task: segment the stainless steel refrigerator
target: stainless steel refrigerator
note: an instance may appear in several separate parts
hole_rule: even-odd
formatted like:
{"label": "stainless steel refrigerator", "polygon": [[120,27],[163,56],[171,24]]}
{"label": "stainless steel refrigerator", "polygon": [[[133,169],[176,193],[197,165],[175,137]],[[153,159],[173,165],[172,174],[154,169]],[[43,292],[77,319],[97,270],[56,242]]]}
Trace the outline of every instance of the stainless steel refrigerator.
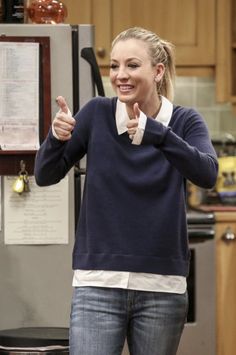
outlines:
{"label": "stainless steel refrigerator", "polygon": [[[69,175],[70,182],[69,187],[69,229],[68,233],[69,243],[61,245],[6,245],[4,241],[4,205],[3,201],[4,191],[3,178],[1,183],[2,195],[2,223],[0,231],[0,330],[4,329],[24,327],[67,327],[69,323],[70,306],[72,289],[72,278],[71,257],[74,238],[75,216],[78,212],[75,207],[75,199],[79,198],[79,193],[74,194],[74,170]],[[53,118],[58,109],[55,99],[59,95],[64,96],[73,114],[92,97],[96,95],[104,95],[102,82],[93,52],[94,36],[95,28],[91,25],[78,25],[72,26],[64,24],[54,25],[45,25],[25,24],[21,25],[7,24],[0,24],[0,36],[26,37],[30,38],[49,37],[50,41],[50,66],[49,70],[51,83],[50,94],[51,117]],[[78,171],[82,167],[77,167],[76,171],[77,175],[76,185],[80,184],[80,179]]]}

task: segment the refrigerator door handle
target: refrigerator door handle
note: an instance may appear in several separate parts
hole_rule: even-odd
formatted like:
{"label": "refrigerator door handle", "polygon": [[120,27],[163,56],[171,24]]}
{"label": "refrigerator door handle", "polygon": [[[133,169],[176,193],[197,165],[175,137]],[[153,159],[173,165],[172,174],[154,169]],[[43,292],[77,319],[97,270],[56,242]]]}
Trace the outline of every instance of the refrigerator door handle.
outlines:
{"label": "refrigerator door handle", "polygon": [[97,89],[97,92],[99,96],[105,96],[105,93],[102,80],[97,62],[94,52],[93,48],[89,47],[84,47],[81,51],[81,57],[85,59],[90,65],[91,67],[92,75],[95,85]]}

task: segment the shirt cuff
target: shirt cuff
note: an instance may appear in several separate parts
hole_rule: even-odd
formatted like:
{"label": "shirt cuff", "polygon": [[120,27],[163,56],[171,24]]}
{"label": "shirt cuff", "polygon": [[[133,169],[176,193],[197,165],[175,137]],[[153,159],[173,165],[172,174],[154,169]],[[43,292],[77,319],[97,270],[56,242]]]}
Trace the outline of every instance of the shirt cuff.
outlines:
{"label": "shirt cuff", "polygon": [[132,141],[132,144],[136,145],[140,145],[142,141],[147,120],[147,116],[141,111],[139,118],[138,127]]}

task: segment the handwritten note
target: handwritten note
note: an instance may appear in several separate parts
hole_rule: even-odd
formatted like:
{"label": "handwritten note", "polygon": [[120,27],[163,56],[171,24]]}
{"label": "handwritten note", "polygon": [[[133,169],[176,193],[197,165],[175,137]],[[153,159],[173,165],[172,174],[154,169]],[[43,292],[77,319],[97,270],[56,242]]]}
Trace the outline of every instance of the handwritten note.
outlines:
{"label": "handwritten note", "polygon": [[39,43],[15,42],[0,42],[0,148],[4,150],[36,150],[39,146]]}
{"label": "handwritten note", "polygon": [[34,177],[29,177],[30,192],[19,194],[11,190],[16,177],[10,177],[4,177],[4,238],[5,244],[67,244],[69,239],[68,237],[69,231],[69,177],[64,178],[60,183],[47,187],[41,187],[37,186]]}

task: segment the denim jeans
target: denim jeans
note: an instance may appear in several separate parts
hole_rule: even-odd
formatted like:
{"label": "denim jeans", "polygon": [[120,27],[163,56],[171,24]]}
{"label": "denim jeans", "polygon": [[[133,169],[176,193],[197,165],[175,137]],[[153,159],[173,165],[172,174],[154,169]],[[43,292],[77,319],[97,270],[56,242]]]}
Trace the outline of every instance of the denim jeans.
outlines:
{"label": "denim jeans", "polygon": [[175,355],[177,351],[178,346],[186,318],[188,305],[187,294],[175,294],[159,292],[152,292],[96,287],[75,287],[72,302],[70,332],[70,355],[121,355],[126,337],[129,349],[131,355]]}

